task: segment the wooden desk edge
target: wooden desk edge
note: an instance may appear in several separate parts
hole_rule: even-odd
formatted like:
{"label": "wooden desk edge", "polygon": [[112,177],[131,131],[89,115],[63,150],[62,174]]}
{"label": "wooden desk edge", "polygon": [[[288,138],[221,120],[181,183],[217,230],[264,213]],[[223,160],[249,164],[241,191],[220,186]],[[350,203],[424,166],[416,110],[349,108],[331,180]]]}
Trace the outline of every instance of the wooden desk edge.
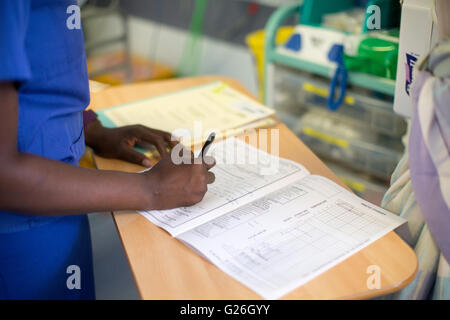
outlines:
{"label": "wooden desk edge", "polygon": [[414,251],[400,236],[395,233],[395,231],[391,231],[376,241],[378,241],[389,236],[393,236],[399,239],[406,248],[409,253],[409,255],[414,256],[414,271],[405,279],[396,283],[386,286],[380,289],[369,290],[360,294],[347,296],[338,299],[343,300],[361,300],[374,298],[394,293],[399,291],[405,287],[412,282],[417,274],[418,270],[418,260],[416,255]]}

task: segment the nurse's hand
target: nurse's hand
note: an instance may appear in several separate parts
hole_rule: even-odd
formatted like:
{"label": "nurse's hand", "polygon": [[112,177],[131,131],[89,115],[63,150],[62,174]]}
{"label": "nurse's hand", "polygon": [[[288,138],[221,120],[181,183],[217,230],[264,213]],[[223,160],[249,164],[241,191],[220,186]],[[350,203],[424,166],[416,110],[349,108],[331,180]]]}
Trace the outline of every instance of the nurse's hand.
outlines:
{"label": "nurse's hand", "polygon": [[176,147],[170,154],[166,154],[152,169],[143,174],[147,179],[149,194],[149,207],[145,210],[161,210],[193,205],[201,201],[207,191],[207,185],[213,183],[215,179],[214,173],[209,171],[215,164],[214,158],[206,156],[203,159],[194,157],[191,151],[184,149],[184,155],[182,159],[176,157],[177,149],[182,149],[180,144],[180,148]]}
{"label": "nurse's hand", "polygon": [[168,150],[175,146],[179,142],[171,139],[171,134],[163,131],[148,128],[141,125],[134,125],[115,128],[106,128],[101,125],[100,121],[96,120],[87,125],[85,132],[85,136],[86,144],[92,148],[99,155],[108,158],[114,158],[123,160],[148,167],[152,164],[149,158],[143,154],[134,150],[133,147],[137,144],[142,144],[145,148],[145,144],[154,146],[162,157],[166,154]]}

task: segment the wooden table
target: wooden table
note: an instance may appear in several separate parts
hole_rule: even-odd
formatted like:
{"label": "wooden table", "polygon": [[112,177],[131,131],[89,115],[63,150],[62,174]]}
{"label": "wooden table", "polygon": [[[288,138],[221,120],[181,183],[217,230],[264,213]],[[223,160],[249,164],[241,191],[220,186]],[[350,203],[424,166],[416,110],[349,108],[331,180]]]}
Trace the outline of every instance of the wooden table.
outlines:
{"label": "wooden table", "polygon": [[[136,212],[114,212],[113,216],[140,294],[143,299],[260,299],[258,295],[214,266],[160,228],[154,225]],[[368,298],[394,292],[405,286],[413,280],[417,269],[417,259],[412,249],[392,231],[383,237],[329,270],[283,297],[287,299],[325,299]],[[96,110],[123,103],[186,88],[207,82],[219,80],[226,82],[234,88],[249,95],[248,91],[236,81],[227,78],[207,76],[136,84],[108,88],[92,94],[91,107]],[[280,130],[280,156],[302,163],[311,173],[327,177],[341,185],[345,186],[319,158],[315,155],[282,123],[278,123],[274,128]],[[102,169],[129,171],[139,171],[142,167],[121,161],[96,157],[97,168]],[[370,275],[366,271],[370,265],[378,265],[381,271],[381,289],[368,289],[367,280]]]}

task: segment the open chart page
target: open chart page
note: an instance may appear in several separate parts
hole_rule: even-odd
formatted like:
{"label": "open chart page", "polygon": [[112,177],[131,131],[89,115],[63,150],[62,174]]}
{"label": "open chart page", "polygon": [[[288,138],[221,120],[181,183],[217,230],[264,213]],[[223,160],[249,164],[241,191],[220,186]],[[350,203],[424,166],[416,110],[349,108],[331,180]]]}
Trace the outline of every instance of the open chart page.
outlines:
{"label": "open chart page", "polygon": [[208,190],[201,202],[191,207],[184,207],[168,210],[156,210],[139,212],[150,221],[168,231],[171,235],[176,236],[220,216],[230,212],[254,200],[262,197],[289,184],[309,175],[308,170],[299,164],[289,160],[283,159],[253,147],[238,139],[230,138],[212,145],[208,153],[215,157],[217,165],[210,170],[216,175],[215,182],[208,186]]}
{"label": "open chart page", "polygon": [[177,236],[181,240],[201,254],[225,272],[262,296],[267,299],[277,299],[321,273],[325,271],[384,235],[403,224],[405,220],[359,198],[326,178],[313,175],[307,175],[301,179],[283,187],[247,204]]}

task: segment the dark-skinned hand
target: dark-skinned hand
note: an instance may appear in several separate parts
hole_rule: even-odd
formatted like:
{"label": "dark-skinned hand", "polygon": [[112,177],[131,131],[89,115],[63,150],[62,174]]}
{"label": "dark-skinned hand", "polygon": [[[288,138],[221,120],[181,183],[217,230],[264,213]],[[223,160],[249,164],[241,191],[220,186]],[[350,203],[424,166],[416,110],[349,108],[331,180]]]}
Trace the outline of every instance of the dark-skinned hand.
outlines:
{"label": "dark-skinned hand", "polygon": [[174,147],[179,142],[171,140],[171,134],[163,131],[148,128],[141,125],[133,125],[114,128],[109,128],[103,127],[99,121],[95,120],[88,124],[85,130],[85,136],[86,144],[92,148],[99,155],[108,158],[114,158],[123,160],[147,167],[150,167],[152,163],[150,159],[143,154],[133,149],[136,144],[147,145],[153,145],[162,157],[167,153],[166,149]]}
{"label": "dark-skinned hand", "polygon": [[[150,183],[157,185],[153,195],[152,209],[162,210],[167,209],[193,205],[201,201],[207,191],[207,185],[213,183],[215,179],[214,173],[209,171],[215,164],[215,160],[211,157],[206,156],[203,158],[195,158],[191,151],[178,144],[171,152],[166,154],[152,169],[142,174],[148,175]],[[183,157],[185,161],[179,161],[181,158],[175,159],[178,155]]]}

